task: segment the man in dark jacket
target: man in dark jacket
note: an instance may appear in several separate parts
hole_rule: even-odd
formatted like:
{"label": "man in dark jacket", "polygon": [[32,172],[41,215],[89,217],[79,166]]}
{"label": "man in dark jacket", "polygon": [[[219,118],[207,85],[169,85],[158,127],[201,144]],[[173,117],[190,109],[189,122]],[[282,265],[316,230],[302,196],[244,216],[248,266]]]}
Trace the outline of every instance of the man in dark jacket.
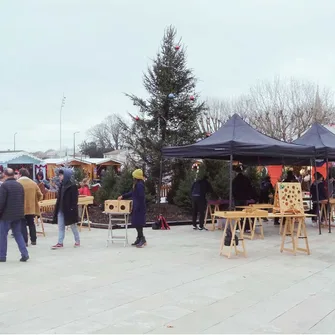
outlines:
{"label": "man in dark jacket", "polygon": [[28,252],[26,246],[22,233],[21,226],[22,228],[22,220],[24,220],[24,190],[21,184],[16,181],[14,177],[14,171],[11,169],[5,169],[4,173],[5,177],[5,180],[0,188],[0,262],[6,262],[7,252],[7,239],[9,230],[11,229],[21,254],[20,262],[26,262],[29,258]]}
{"label": "man in dark jacket", "polygon": [[[318,215],[318,209],[321,205],[319,202],[319,205],[317,200],[322,201],[327,199],[326,189],[325,187],[324,178],[322,174],[318,172],[316,172],[314,176],[314,180],[315,179],[310,188],[311,197],[313,203],[312,214]],[[312,221],[315,222],[317,221],[316,218],[312,218]],[[321,217],[321,221],[324,221],[325,217]]]}
{"label": "man in dark jacket", "polygon": [[74,236],[75,242],[74,247],[80,247],[80,238],[77,226],[78,220],[78,190],[77,186],[73,183],[71,179],[73,175],[73,170],[64,168],[59,171],[59,176],[61,183],[55,207],[54,217],[53,221],[58,224],[59,233],[58,238],[58,243],[51,248],[54,249],[58,249],[63,248],[63,243],[65,236],[65,226],[70,226]]}
{"label": "man in dark jacket", "polygon": [[[203,231],[204,227],[204,223],[207,201],[205,196],[209,193],[214,193],[211,185],[207,179],[207,177],[204,173],[204,171],[200,170],[198,178],[193,184],[191,189],[192,201],[192,215],[193,229],[196,230],[198,229]],[[197,226],[197,218],[199,212],[199,229]]]}
{"label": "man in dark jacket", "polygon": [[[255,201],[256,196],[255,192],[253,188],[250,180],[247,176],[242,173],[242,168],[240,168],[238,173],[232,182],[232,192],[234,200],[235,206],[246,206],[248,201],[254,199]],[[245,227],[245,231],[250,231],[251,229],[249,219],[247,219],[246,222]],[[244,220],[241,220],[241,225],[243,221]]]}
{"label": "man in dark jacket", "polygon": [[247,201],[255,198],[255,193],[250,180],[247,176],[243,174],[241,170],[239,172],[233,180],[232,183],[232,192],[235,204],[235,206],[242,206],[246,205]]}

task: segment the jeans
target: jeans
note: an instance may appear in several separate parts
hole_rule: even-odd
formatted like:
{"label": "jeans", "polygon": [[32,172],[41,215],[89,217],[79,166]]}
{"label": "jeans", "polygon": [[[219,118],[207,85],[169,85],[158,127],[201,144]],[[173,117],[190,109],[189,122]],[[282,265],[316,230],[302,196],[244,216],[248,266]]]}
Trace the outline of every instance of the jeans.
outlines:
{"label": "jeans", "polygon": [[22,221],[22,233],[25,243],[28,243],[28,235],[27,226],[29,227],[29,231],[30,239],[32,243],[35,243],[37,239],[36,228],[34,220],[35,216],[36,215],[25,215],[25,220]]}
{"label": "jeans", "polygon": [[7,243],[8,243],[7,239],[9,230],[11,229],[19,249],[22,257],[28,257],[28,250],[27,250],[25,242],[22,235],[22,220],[17,220],[15,221],[0,221],[0,259],[2,260],[6,260],[7,254]]}
{"label": "jeans", "polygon": [[194,227],[196,227],[197,217],[199,212],[199,224],[200,228],[203,228],[204,227],[204,223],[206,208],[207,202],[206,204],[206,199],[205,199],[201,197],[193,196],[192,199],[192,222]]}
{"label": "jeans", "polygon": [[[65,237],[65,224],[64,215],[62,211],[60,211],[59,210],[57,219],[59,232],[58,239],[58,243],[62,245]],[[74,237],[76,243],[80,243],[80,239],[79,234],[77,227],[77,224],[72,224],[70,226],[73,233]]]}

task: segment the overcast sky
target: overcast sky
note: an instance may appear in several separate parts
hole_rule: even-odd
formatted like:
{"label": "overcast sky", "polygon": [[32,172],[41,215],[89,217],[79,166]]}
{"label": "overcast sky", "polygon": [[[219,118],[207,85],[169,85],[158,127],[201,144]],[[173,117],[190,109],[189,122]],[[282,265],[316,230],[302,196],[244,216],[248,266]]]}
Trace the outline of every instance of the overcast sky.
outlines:
{"label": "overcast sky", "polygon": [[123,113],[136,111],[123,92],[146,96],[142,86],[142,73],[158,50],[165,26],[174,24],[188,49],[189,66],[193,68],[196,76],[200,79],[198,89],[203,97],[233,97],[245,92],[259,80],[271,79],[276,75],[311,80],[335,90],[335,1],[329,0],[94,0],[0,0],[0,110],[2,119],[0,134],[0,150],[13,149],[13,134],[17,132],[17,149],[34,151],[59,148],[59,112],[63,91],[67,99],[63,111],[63,144],[72,149],[73,133],[78,130],[77,142],[84,140],[88,129],[112,112]]}

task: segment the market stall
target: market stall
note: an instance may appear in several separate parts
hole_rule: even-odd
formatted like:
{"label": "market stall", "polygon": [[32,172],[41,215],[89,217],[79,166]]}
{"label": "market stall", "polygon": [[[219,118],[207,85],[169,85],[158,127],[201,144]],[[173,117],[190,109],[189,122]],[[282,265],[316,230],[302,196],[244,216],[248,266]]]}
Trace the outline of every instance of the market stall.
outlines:
{"label": "market stall", "polygon": [[[329,161],[335,161],[335,134],[329,130],[325,127],[318,123],[314,123],[309,130],[308,130],[300,137],[293,142],[296,144],[310,146],[308,145],[313,145],[315,148],[315,158],[320,159],[322,164],[319,163],[319,168],[315,162],[312,177],[315,171],[320,171],[320,165],[324,176],[326,176],[326,180],[328,185],[327,189],[330,190],[330,180],[332,177],[329,173]],[[327,208],[326,215],[326,222],[328,223],[329,231],[331,233],[331,212],[333,208],[330,204],[330,199],[331,195],[328,191],[328,196],[327,207],[322,207],[325,211]],[[316,188],[317,192],[317,196],[319,200],[318,187]],[[320,218],[319,216],[319,226],[321,230]],[[319,207],[319,201],[317,203]],[[320,212],[318,207],[318,213]]]}
{"label": "market stall", "polygon": [[18,170],[21,168],[25,168],[29,171],[31,178],[35,179],[35,167],[41,164],[41,159],[38,158],[24,151],[4,151],[0,152],[0,170],[2,170],[6,168],[11,168],[14,170]]}
{"label": "market stall", "polygon": [[248,165],[281,165],[285,164],[290,165],[299,165],[304,162],[314,159],[315,153],[314,146],[309,146],[294,144],[283,142],[267,136],[259,132],[248,124],[239,116],[235,114],[218,130],[209,137],[190,145],[175,147],[166,147],[162,149],[163,155],[168,158],[188,158],[217,159],[230,161],[230,186],[229,207],[232,208],[232,193],[233,161],[235,160]]}

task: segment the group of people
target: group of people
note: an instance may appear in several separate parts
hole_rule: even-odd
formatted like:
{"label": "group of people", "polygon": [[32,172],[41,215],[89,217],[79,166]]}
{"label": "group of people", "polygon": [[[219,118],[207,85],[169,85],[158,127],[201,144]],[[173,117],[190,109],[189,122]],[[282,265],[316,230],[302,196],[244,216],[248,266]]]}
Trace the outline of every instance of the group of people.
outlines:
{"label": "group of people", "polygon": [[[21,256],[20,261],[25,262],[29,259],[28,246],[28,226],[31,245],[37,245],[37,236],[35,222],[35,218],[40,216],[39,201],[43,200],[43,195],[37,183],[30,178],[28,170],[24,168],[20,169],[16,177],[14,169],[6,168],[0,177],[0,262],[6,262],[7,256],[8,233],[11,230],[19,249]],[[74,247],[80,247],[80,235],[77,227],[78,219],[78,200],[79,194],[84,195],[88,195],[89,191],[86,182],[82,184],[79,191],[73,179],[73,173],[72,169],[65,168],[58,171],[59,175],[60,185],[57,194],[57,198],[53,218],[53,222],[58,224],[58,242],[50,248],[55,249],[60,249],[64,247],[65,230],[66,226],[70,226],[75,240]],[[147,244],[143,231],[146,221],[146,206],[144,180],[143,170],[138,169],[133,172],[134,183],[131,191],[120,196],[119,199],[133,199],[132,225],[136,228],[138,234],[136,240],[132,245],[140,248]]]}
{"label": "group of people", "polygon": [[[242,168],[240,168],[232,182],[232,193],[235,206],[245,206],[251,201],[257,201],[260,203],[272,203],[275,191],[273,185],[272,185],[270,176],[266,176],[261,182],[260,189],[258,195],[248,176],[244,174]],[[292,170],[289,170],[281,181],[284,182],[301,182],[303,191],[309,191],[311,195],[311,199],[313,204],[311,211],[312,214],[317,214],[318,206],[317,200],[321,201],[327,199],[328,195],[332,198],[334,189],[333,184],[335,179],[325,180],[322,174],[318,172],[315,173],[313,182],[310,172],[305,173],[301,178],[297,178]],[[205,214],[207,205],[206,194],[213,194],[213,189],[206,176],[202,170],[199,170],[197,178],[194,182],[191,189],[192,203],[192,215],[193,229],[198,230],[204,230],[204,224]],[[279,217],[274,220],[274,225],[279,225]],[[250,229],[248,221],[246,225],[246,230]],[[199,227],[197,224],[197,217],[199,214]]]}
{"label": "group of people", "polygon": [[[44,198],[40,188],[37,183],[30,178],[28,169],[22,168],[19,171],[18,176],[15,176],[15,172],[10,167],[3,171],[2,182],[0,189],[0,262],[6,262],[7,256],[8,233],[11,230],[21,254],[20,262],[25,262],[29,259],[28,246],[28,235],[27,226],[29,230],[31,245],[37,245],[37,235],[36,231],[35,218],[40,216],[40,211],[39,202]],[[78,190],[75,184],[70,180],[73,173],[71,169],[62,169],[59,174],[61,185],[58,194],[54,215],[54,221],[58,223],[59,232],[58,237],[58,243],[51,248],[56,249],[62,247],[65,234],[65,226],[70,225],[75,238],[75,247],[80,246],[80,242],[79,233],[77,228],[78,216]]]}

